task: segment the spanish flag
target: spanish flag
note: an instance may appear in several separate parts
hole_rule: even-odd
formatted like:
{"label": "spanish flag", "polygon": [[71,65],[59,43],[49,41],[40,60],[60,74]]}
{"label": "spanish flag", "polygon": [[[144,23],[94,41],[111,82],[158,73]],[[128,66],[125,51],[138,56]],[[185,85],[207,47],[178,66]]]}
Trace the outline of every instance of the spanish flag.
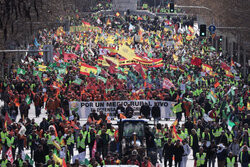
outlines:
{"label": "spanish flag", "polygon": [[83,63],[80,68],[80,74],[89,76],[91,72],[94,74],[98,73],[97,72],[97,68],[86,64],[84,63]]}
{"label": "spanish flag", "polygon": [[134,50],[133,50],[129,47],[125,45],[120,45],[119,48],[118,54],[127,59],[128,60],[133,60],[134,58],[138,58],[134,52]]}
{"label": "spanish flag", "polygon": [[192,26],[189,26],[188,29],[191,34],[194,34],[194,30]]}
{"label": "spanish flag", "polygon": [[173,70],[177,70],[179,68],[177,66],[171,65],[170,64],[170,69]]}
{"label": "spanish flag", "polygon": [[231,77],[229,78],[234,78],[233,74],[232,73],[232,72],[225,70],[226,74],[226,76]]}
{"label": "spanish flag", "polygon": [[213,70],[213,69],[210,65],[206,64],[202,64],[202,69],[204,72],[208,72]]}
{"label": "spanish flag", "polygon": [[89,26],[87,27],[91,26],[91,24],[82,20],[82,24],[85,26]]}
{"label": "spanish flag", "polygon": [[47,66],[41,65],[38,66],[39,71],[47,71]]}

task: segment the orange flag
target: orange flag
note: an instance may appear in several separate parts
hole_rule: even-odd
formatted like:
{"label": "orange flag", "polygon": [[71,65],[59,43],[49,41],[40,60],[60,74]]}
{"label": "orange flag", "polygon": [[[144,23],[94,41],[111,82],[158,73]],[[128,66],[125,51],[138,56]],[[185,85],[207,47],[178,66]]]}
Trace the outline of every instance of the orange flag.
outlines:
{"label": "orange flag", "polygon": [[99,124],[103,121],[101,119],[97,121],[97,124]]}
{"label": "orange flag", "polygon": [[126,115],[125,117],[124,115],[120,113],[120,119],[126,119]]}
{"label": "orange flag", "polygon": [[48,96],[45,92],[44,97],[44,102],[47,102]]}

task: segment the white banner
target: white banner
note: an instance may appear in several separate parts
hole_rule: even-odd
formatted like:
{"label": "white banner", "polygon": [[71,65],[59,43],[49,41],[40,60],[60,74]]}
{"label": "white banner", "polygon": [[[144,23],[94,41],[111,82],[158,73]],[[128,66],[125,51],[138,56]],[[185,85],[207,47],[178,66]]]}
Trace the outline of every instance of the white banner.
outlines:
{"label": "white banner", "polygon": [[92,110],[96,110],[98,114],[101,110],[102,111],[105,113],[110,113],[110,118],[114,117],[116,110],[119,104],[122,104],[125,109],[129,103],[134,110],[134,115],[138,115],[139,112],[141,107],[144,103],[148,103],[151,109],[154,105],[154,103],[158,103],[159,108],[160,106],[161,114],[161,118],[169,118],[173,116],[173,114],[171,110],[172,104],[175,104],[175,102],[158,100],[132,100],[130,101],[87,101],[89,102],[81,101],[83,102],[74,101],[70,102],[69,108],[70,106],[70,110],[71,114],[73,112],[71,111],[78,112],[80,118],[87,118],[89,114],[90,114]]}

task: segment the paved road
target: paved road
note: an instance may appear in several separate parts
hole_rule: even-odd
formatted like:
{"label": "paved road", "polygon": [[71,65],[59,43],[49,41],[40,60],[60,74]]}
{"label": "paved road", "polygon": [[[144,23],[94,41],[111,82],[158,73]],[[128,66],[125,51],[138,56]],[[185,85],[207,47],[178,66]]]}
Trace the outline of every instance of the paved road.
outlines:
{"label": "paved road", "polygon": [[[42,109],[40,117],[38,118],[35,117],[35,109],[33,104],[32,103],[31,108],[29,111],[29,118],[32,119],[34,118],[35,120],[35,122],[39,124],[42,120],[42,119],[47,117],[46,114],[46,113],[45,109]],[[192,150],[190,154],[188,157],[187,167],[192,167],[194,165],[194,161],[192,155]],[[162,124],[166,124],[171,125],[174,121],[175,120],[171,120],[167,121],[163,120],[159,122]],[[86,119],[81,119],[80,122],[81,126],[82,125],[86,123]],[[85,158],[89,158],[89,151],[87,148],[86,156],[88,156]],[[27,154],[30,154],[30,151],[29,150],[25,150],[26,155]],[[77,155],[78,153],[78,151],[76,150],[74,150],[74,155]],[[2,100],[1,102],[0,100],[0,106],[4,105],[3,104]],[[20,115],[17,116],[17,122],[20,118]],[[111,121],[112,124],[116,123],[116,121]],[[153,121],[150,121],[148,122],[153,124]],[[161,165],[160,163],[160,166],[164,166],[163,162]],[[181,124],[184,122],[180,122]],[[217,163],[216,161],[216,165],[217,167]]]}

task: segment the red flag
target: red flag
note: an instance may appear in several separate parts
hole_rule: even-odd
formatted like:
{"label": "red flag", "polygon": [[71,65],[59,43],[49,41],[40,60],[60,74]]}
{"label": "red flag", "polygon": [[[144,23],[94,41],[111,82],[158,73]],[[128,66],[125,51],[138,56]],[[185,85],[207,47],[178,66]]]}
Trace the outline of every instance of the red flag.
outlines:
{"label": "red flag", "polygon": [[12,147],[10,147],[6,153],[7,157],[7,158],[11,163],[11,165],[14,161],[12,153]]}
{"label": "red flag", "polygon": [[174,84],[168,79],[166,77],[163,82],[163,89],[171,89],[169,88],[174,87],[175,88]]}
{"label": "red flag", "polygon": [[191,64],[199,67],[202,65],[202,60],[201,59],[194,56],[195,57],[191,60]]}
{"label": "red flag", "polygon": [[170,69],[173,70],[177,70],[179,68],[177,66],[171,65],[170,64]]}
{"label": "red flag", "polygon": [[148,159],[147,166],[148,167],[154,167],[154,166]]}
{"label": "red flag", "polygon": [[221,68],[227,71],[230,71],[231,68],[224,62],[221,62]]}
{"label": "red flag", "polygon": [[67,167],[64,157],[63,160],[62,167]]}
{"label": "red flag", "polygon": [[134,67],[134,69],[140,74],[142,74],[140,75],[144,78],[142,79],[146,79],[146,75],[143,69],[141,64],[139,64]]}
{"label": "red flag", "polygon": [[91,151],[92,155],[92,157],[95,157],[96,150],[97,146],[96,139],[95,141],[92,149],[92,153]]}
{"label": "red flag", "polygon": [[116,66],[116,64],[110,60],[109,59],[105,59],[107,63],[111,66],[117,67]]}
{"label": "red flag", "polygon": [[225,70],[226,74],[226,76],[231,77],[229,78],[234,78],[233,74],[231,74],[233,73],[227,70]]}
{"label": "red flag", "polygon": [[12,121],[9,116],[8,112],[6,111],[5,115],[5,119],[7,122],[7,124],[11,124],[12,122]]}
{"label": "red flag", "polygon": [[87,26],[91,26],[91,24],[82,20],[83,25]]}
{"label": "red flag", "polygon": [[118,72],[118,70],[114,67],[116,66],[110,66],[109,68],[109,72],[112,74],[114,74]]}
{"label": "red flag", "polygon": [[75,59],[73,60],[77,59],[77,55],[76,55],[72,53],[63,53],[64,58],[64,62],[68,62],[68,60]]}

